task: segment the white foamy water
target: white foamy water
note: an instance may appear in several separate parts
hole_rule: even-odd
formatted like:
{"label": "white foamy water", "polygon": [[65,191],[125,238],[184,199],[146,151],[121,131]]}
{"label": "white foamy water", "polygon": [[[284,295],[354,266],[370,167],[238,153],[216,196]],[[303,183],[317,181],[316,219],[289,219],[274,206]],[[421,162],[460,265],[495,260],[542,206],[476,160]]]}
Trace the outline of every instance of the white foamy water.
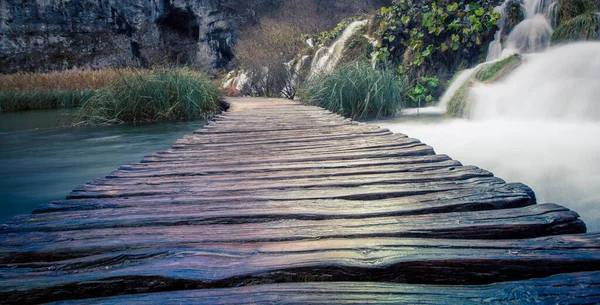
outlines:
{"label": "white foamy water", "polygon": [[475,165],[488,170],[508,182],[523,182],[535,191],[539,203],[552,202],[563,205],[579,213],[588,226],[588,231],[600,232],[600,123],[560,123],[537,121],[491,120],[487,121],[412,119],[407,120],[400,118],[395,120],[379,121],[374,123],[396,132],[406,134],[434,147],[437,153],[446,154],[466,165]]}
{"label": "white foamy water", "polygon": [[561,121],[588,121],[600,123],[600,42],[586,42],[566,45],[554,48],[542,53],[528,56],[522,66],[518,68],[504,81],[490,85],[480,84],[473,89],[471,99],[475,102],[470,118],[477,120],[484,120],[502,118],[508,119],[541,120],[546,122]]}
{"label": "white foamy water", "polygon": [[470,120],[433,118],[408,116],[374,123],[393,131],[406,134],[434,147],[437,153],[446,154],[466,165],[475,165],[488,170],[509,182],[522,182],[533,188],[540,203],[551,202],[563,205],[579,213],[588,226],[588,231],[600,232],[600,41],[560,46],[539,54],[528,55],[523,64],[502,81],[494,84],[479,84],[472,90],[471,99],[474,104]]}
{"label": "white foamy water", "polygon": [[338,39],[329,47],[322,47],[316,52],[312,62],[311,71],[311,76],[319,73],[332,71],[336,66],[343,55],[343,52],[349,40],[361,27],[368,23],[368,20],[364,20],[360,21],[355,21],[349,24]]}

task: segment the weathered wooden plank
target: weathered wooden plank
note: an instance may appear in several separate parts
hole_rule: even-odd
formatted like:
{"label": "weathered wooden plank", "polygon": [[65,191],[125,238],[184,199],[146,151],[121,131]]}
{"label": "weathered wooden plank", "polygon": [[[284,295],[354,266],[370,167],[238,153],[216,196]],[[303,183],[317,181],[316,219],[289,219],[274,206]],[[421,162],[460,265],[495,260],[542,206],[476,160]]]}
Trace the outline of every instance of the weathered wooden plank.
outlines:
{"label": "weathered wooden plank", "polygon": [[[51,231],[114,227],[153,225],[153,221],[178,220],[179,224],[192,222],[196,223],[255,222],[260,220],[295,219],[313,220],[341,218],[345,219],[391,216],[418,215],[426,214],[516,208],[534,204],[535,200],[530,197],[531,191],[525,186],[513,185],[481,190],[463,190],[400,198],[368,201],[320,200],[259,202],[224,202],[218,203],[204,202],[195,198],[181,198],[161,197],[153,199],[145,198],[138,200],[103,200],[94,202],[68,201],[54,203],[42,210],[47,213],[51,211],[64,211],[60,213],[55,213],[17,217],[12,221],[0,227],[4,232],[27,231]],[[104,209],[91,214],[88,210],[93,204],[95,209]],[[73,211],[65,212],[69,206],[73,206]],[[174,211],[172,206],[177,206],[178,210]],[[84,211],[73,212],[76,208]],[[55,206],[65,206],[64,210]]]}
{"label": "weathered wooden plank", "polygon": [[181,148],[197,146],[208,147],[239,147],[270,144],[279,145],[283,144],[294,145],[302,145],[314,143],[326,143],[331,140],[373,139],[378,137],[389,139],[406,138],[407,136],[399,134],[394,134],[387,131],[368,133],[341,133],[326,135],[306,135],[302,136],[298,135],[283,135],[279,137],[272,137],[259,139],[255,138],[251,139],[242,136],[225,138],[194,135],[186,136],[176,141],[173,148]]}
{"label": "weathered wooden plank", "polygon": [[200,150],[204,153],[212,152],[235,151],[242,153],[251,152],[257,150],[266,150],[275,152],[280,151],[326,149],[335,150],[345,150],[363,148],[389,147],[396,146],[407,146],[415,144],[420,144],[420,140],[399,136],[380,136],[378,137],[364,137],[346,138],[341,140],[331,139],[326,139],[319,141],[305,142],[307,141],[289,142],[289,141],[278,143],[271,142],[264,144],[259,143],[256,141],[249,142],[245,145],[225,145],[217,143],[209,144],[182,144],[182,141],[172,149],[167,150],[173,152],[191,152]]}
{"label": "weathered wooden plank", "polygon": [[[160,182],[146,179],[141,180],[129,179],[119,179],[113,178],[93,181],[87,184],[77,187],[72,191],[77,192],[118,191],[134,189],[141,190],[151,188],[157,190],[163,187],[169,188],[178,187],[182,189],[197,188],[206,188],[212,191],[221,190],[233,190],[237,191],[244,190],[262,189],[305,188],[329,186],[334,187],[341,187],[386,184],[405,184],[440,181],[458,181],[481,177],[493,177],[492,173],[473,166],[460,166],[456,167],[420,172],[376,173],[361,173],[353,175],[326,175],[322,177],[315,176],[311,177],[288,177],[284,179],[279,176],[271,177],[267,176],[261,177],[240,175],[236,176],[221,176],[222,179],[210,179],[213,177],[191,176],[162,178]],[[238,184],[243,182],[243,186]]]}
{"label": "weathered wooden plank", "polygon": [[186,136],[176,142],[188,145],[205,145],[209,144],[234,146],[238,143],[240,146],[247,145],[251,145],[265,143],[292,143],[297,142],[304,143],[325,141],[329,139],[334,140],[361,138],[385,137],[393,135],[396,137],[406,137],[405,135],[399,134],[394,134],[387,130],[376,129],[372,131],[364,132],[341,131],[327,134],[328,133],[299,134],[279,133],[265,134],[264,136],[256,135],[249,137],[247,135],[239,134],[224,135],[194,134]]}
{"label": "weathered wooden plank", "polygon": [[252,130],[245,130],[241,129],[237,130],[233,128],[229,130],[225,130],[222,132],[218,132],[214,129],[210,130],[203,129],[197,130],[194,134],[206,136],[219,137],[239,137],[244,134],[246,139],[251,138],[283,137],[287,137],[295,135],[324,135],[344,133],[360,133],[364,134],[369,133],[374,133],[389,132],[389,130],[370,125],[354,124],[349,124],[347,125],[333,126],[325,128],[307,128],[300,130],[291,128],[285,129],[275,129],[271,130],[267,129],[262,130],[258,129]]}
{"label": "weathered wooden plank", "polygon": [[[512,208],[535,204],[535,198],[532,190],[523,184],[508,184],[496,186],[444,191],[425,194],[410,195],[396,198],[373,200],[300,200],[278,201],[253,201],[248,198],[244,198],[240,200],[218,200],[214,201],[196,196],[150,196],[129,198],[77,199],[55,201],[44,204],[35,209],[33,218],[39,218],[43,221],[49,220],[38,214],[45,213],[67,211],[110,209],[139,208],[149,212],[155,209],[173,209],[180,205],[206,209],[207,213],[223,209],[233,211],[244,209],[243,213],[250,213],[250,209],[266,208],[272,216],[292,214],[299,219],[310,219],[309,214],[316,218],[337,215],[353,214],[357,217],[404,215],[416,215],[420,214]],[[99,210],[92,213],[86,212],[90,217],[98,215]]]}
{"label": "weathered wooden plank", "polygon": [[[433,147],[422,144],[411,148],[406,148],[400,149],[396,148],[384,149],[367,149],[355,152],[342,152],[338,153],[331,151],[314,154],[301,154],[288,156],[284,154],[280,154],[256,156],[245,156],[241,154],[228,154],[224,152],[221,157],[230,159],[254,161],[267,162],[297,162],[316,161],[339,160],[351,160],[369,158],[384,158],[406,156],[416,156],[431,155],[435,154]],[[214,160],[215,156],[203,156],[200,154],[196,156],[171,156],[160,154],[152,154],[147,156],[141,161],[142,163],[159,162],[202,162]]]}
{"label": "weathered wooden plank", "polygon": [[468,188],[487,187],[505,184],[504,180],[494,177],[478,177],[464,180],[450,181],[445,180],[429,182],[431,181],[397,184],[388,183],[372,184],[373,182],[359,180],[335,183],[322,183],[318,186],[303,185],[299,184],[295,187],[287,186],[280,188],[269,187],[259,188],[249,186],[245,188],[244,184],[237,185],[233,184],[229,188],[214,189],[201,186],[180,188],[176,186],[155,188],[150,187],[91,191],[72,191],[66,199],[101,198],[110,198],[161,195],[190,195],[201,196],[207,199],[215,200],[219,199],[224,200],[242,199],[255,200],[284,200],[307,199],[336,199],[359,200],[369,200],[400,197]]}
{"label": "weathered wooden plank", "polygon": [[155,185],[159,183],[156,178],[160,177],[160,185],[175,185],[179,184],[194,185],[211,182],[231,182],[248,181],[249,185],[258,183],[271,181],[276,184],[285,182],[289,184],[310,181],[314,182],[323,181],[333,182],[333,179],[358,179],[362,178],[367,179],[371,178],[378,179],[392,178],[397,183],[405,182],[426,181],[449,179],[464,179],[476,177],[490,177],[494,174],[475,167],[467,166],[426,167],[412,167],[398,166],[376,166],[357,169],[336,169],[258,172],[251,173],[239,172],[232,174],[221,173],[217,175],[209,175],[204,172],[193,174],[189,171],[184,175],[173,175],[172,171],[161,175],[141,176],[131,175],[124,177],[114,177],[91,180],[86,185],[98,186],[151,185]]}
{"label": "weathered wooden plank", "polygon": [[[379,236],[462,239],[503,239],[537,237],[558,234],[585,233],[585,226],[577,214],[563,207],[551,204],[535,205],[517,209],[420,215],[397,217],[378,217],[343,219],[302,220],[294,219],[250,218],[234,220],[226,219],[218,221],[206,220],[204,215],[187,215],[183,212],[164,216],[158,215],[121,217],[101,219],[94,221],[74,220],[75,227],[71,227],[69,222],[63,222],[64,232],[61,227],[39,226],[31,226],[30,229],[41,229],[49,231],[28,231],[26,226],[20,231],[18,222],[12,229],[9,225],[0,238],[1,246],[0,263],[23,263],[32,257],[37,259],[39,252],[43,253],[45,261],[50,261],[65,255],[72,257],[133,249],[144,249],[153,248],[159,245],[168,245],[184,243],[243,243],[259,241],[288,241],[308,239],[353,238],[375,237]],[[77,230],[78,224],[83,229]]]}
{"label": "weathered wooden plank", "polygon": [[449,169],[455,167],[462,166],[458,161],[448,160],[439,162],[408,164],[399,164],[391,162],[328,162],[278,165],[270,164],[230,167],[208,167],[204,165],[161,167],[150,168],[146,166],[141,167],[136,165],[124,166],[120,169],[109,174],[105,179],[136,179],[184,176],[209,176],[216,180],[226,179],[242,175],[246,177],[269,178],[278,177],[282,179],[294,177],[314,177],[335,176],[382,173],[392,173],[423,172],[441,169]]}
{"label": "weathered wooden plank", "polygon": [[395,143],[368,144],[352,145],[345,145],[340,142],[338,147],[334,146],[329,147],[325,146],[321,147],[317,146],[311,147],[266,147],[244,148],[239,149],[233,148],[211,149],[202,150],[186,149],[170,149],[157,152],[154,156],[166,159],[176,159],[185,158],[194,161],[201,157],[202,160],[213,159],[221,159],[243,155],[249,158],[256,157],[272,156],[278,154],[283,154],[289,157],[306,155],[311,154],[317,155],[330,154],[334,151],[341,155],[356,153],[398,151],[402,150],[413,151],[417,149],[421,150],[426,149],[431,149],[417,140],[411,139],[406,141]]}
{"label": "weathered wooden plank", "polygon": [[383,166],[388,165],[401,165],[408,166],[420,164],[424,165],[448,161],[454,161],[445,155],[429,155],[425,156],[406,156],[382,158],[360,158],[352,160],[325,160],[315,161],[311,160],[290,162],[279,162],[272,160],[267,162],[258,159],[254,160],[241,160],[237,161],[227,160],[216,160],[208,161],[196,164],[168,163],[162,163],[157,162],[149,163],[139,163],[124,165],[118,169],[122,171],[151,172],[158,170],[205,169],[208,171],[218,168],[227,171],[244,170],[248,168],[253,171],[258,171],[262,170],[267,171],[282,171],[300,169],[337,168],[352,168],[373,165]]}
{"label": "weathered wooden plank", "polygon": [[[600,304],[600,272],[582,272],[557,275],[545,278],[477,286],[412,285],[380,282],[321,282],[257,285],[233,288],[190,290],[162,293],[126,295],[117,297],[84,300],[86,304],[93,305],[126,304],[260,304],[413,304],[429,305],[450,304],[478,305],[483,304],[558,304],[567,305]],[[66,305],[78,304],[79,300],[57,303]]]}
{"label": "weathered wooden plank", "polygon": [[[0,270],[8,281],[0,282],[0,298],[13,301],[99,297],[120,294],[191,289],[212,288],[287,282],[343,281],[368,282],[376,281],[425,284],[486,284],[494,282],[521,280],[534,277],[544,277],[564,272],[595,271],[600,269],[599,236],[595,235],[570,235],[532,240],[502,241],[400,239],[396,238],[346,239],[269,243],[183,245],[179,247],[158,248],[152,251],[127,250],[72,260],[4,266]],[[118,283],[119,291],[111,290],[111,283]]]}

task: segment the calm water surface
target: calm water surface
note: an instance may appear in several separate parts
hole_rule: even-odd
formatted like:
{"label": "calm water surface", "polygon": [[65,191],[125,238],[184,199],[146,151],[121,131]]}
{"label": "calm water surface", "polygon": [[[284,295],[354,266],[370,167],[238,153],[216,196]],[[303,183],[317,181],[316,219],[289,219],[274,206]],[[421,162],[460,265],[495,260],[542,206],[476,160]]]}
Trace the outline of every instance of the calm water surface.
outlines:
{"label": "calm water surface", "polygon": [[64,199],[71,190],[89,180],[105,176],[123,164],[141,161],[144,155],[169,148],[175,140],[200,128],[204,125],[203,121],[132,126],[79,127],[75,128],[61,127],[69,120],[63,115],[64,111],[34,111],[18,113],[0,114],[0,223],[5,223],[13,216],[19,214],[27,214],[39,204],[53,200]]}

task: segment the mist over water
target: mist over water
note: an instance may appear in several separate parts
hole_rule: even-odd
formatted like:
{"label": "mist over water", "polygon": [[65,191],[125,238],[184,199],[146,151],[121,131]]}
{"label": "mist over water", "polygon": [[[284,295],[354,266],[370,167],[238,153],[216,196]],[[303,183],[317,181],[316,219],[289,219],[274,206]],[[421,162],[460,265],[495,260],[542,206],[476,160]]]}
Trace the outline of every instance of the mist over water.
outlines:
{"label": "mist over water", "polygon": [[479,85],[474,88],[471,98],[475,102],[470,117],[475,120],[484,120],[501,118],[512,119],[536,119],[548,122],[559,121],[588,121],[600,123],[600,42],[589,42],[560,46],[539,54],[526,55],[524,64],[518,68],[504,81],[494,84]]}
{"label": "mist over water", "polygon": [[600,42],[591,42],[560,46],[539,54],[526,55],[524,64],[513,72],[503,81],[492,84],[479,84],[471,91],[472,109],[470,119],[449,119],[406,116],[375,123],[390,130],[416,138],[434,147],[437,153],[446,154],[466,165],[475,165],[488,170],[508,182],[521,182],[527,184],[535,191],[539,203],[553,202],[563,205],[579,213],[588,226],[590,232],[600,232]]}
{"label": "mist over water", "polygon": [[379,121],[375,124],[420,140],[429,145],[433,146],[437,153],[446,154],[466,165],[475,165],[491,171],[497,176],[509,182],[523,182],[535,191],[539,203],[554,202],[570,208],[579,213],[588,226],[588,231],[600,232],[600,123],[557,123],[537,121],[505,120],[473,121],[466,120],[418,119],[399,118],[394,120]]}

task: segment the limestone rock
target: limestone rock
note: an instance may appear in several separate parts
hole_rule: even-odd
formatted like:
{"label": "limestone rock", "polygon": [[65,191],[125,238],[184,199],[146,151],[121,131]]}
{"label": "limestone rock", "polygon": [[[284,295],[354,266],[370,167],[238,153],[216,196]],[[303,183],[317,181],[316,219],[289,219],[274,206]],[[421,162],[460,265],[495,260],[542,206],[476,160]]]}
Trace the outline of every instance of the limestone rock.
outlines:
{"label": "limestone rock", "polygon": [[146,66],[150,64],[185,64],[204,69],[225,67],[233,57],[232,47],[236,40],[235,29],[237,24],[244,21],[245,16],[225,7],[221,0],[164,0],[160,1],[118,0],[3,0],[0,4],[0,73],[9,73],[19,71],[49,70],[71,68],[76,66],[96,68],[131,65]]}

